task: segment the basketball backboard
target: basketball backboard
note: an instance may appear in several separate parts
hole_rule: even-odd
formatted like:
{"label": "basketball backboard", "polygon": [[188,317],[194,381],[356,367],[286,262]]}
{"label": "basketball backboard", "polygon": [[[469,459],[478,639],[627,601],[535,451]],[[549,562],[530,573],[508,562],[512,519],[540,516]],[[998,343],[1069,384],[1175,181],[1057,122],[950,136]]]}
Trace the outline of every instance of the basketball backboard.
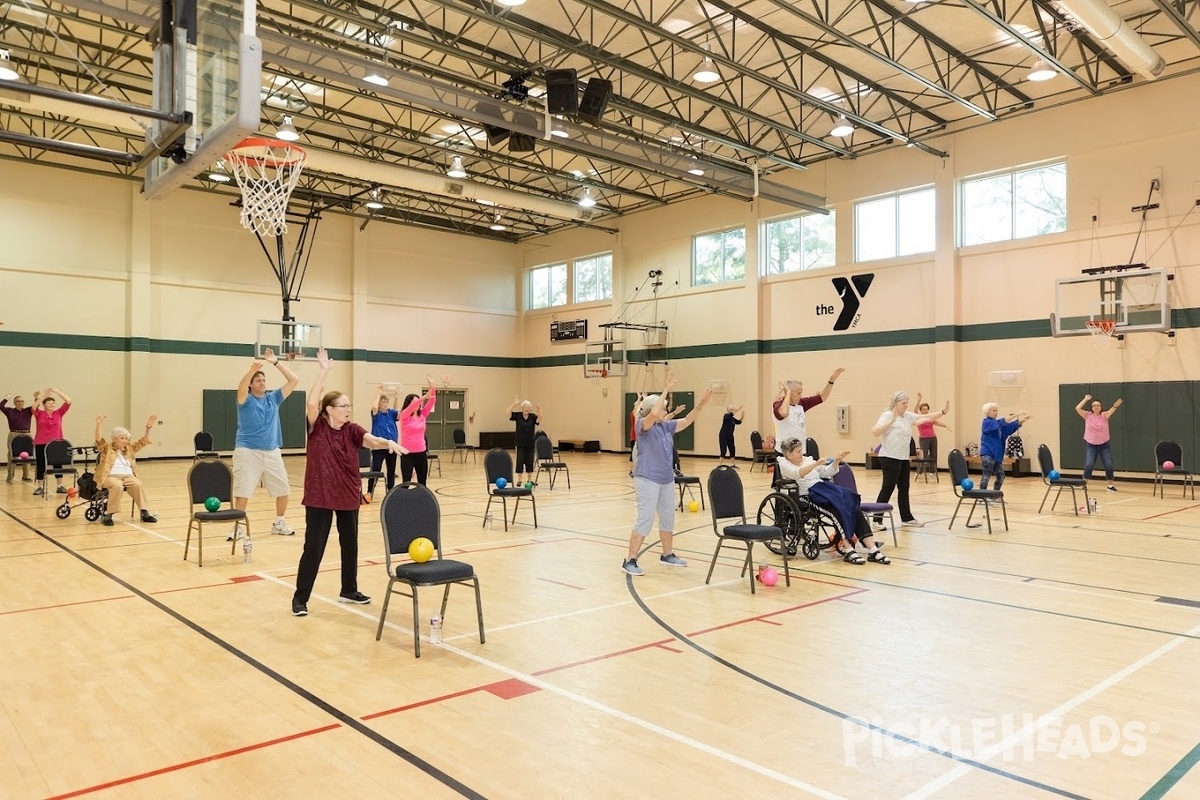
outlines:
{"label": "basketball backboard", "polygon": [[[143,191],[148,198],[159,196],[214,168],[228,149],[259,129],[262,79],[262,47],[255,35],[256,3],[251,0],[195,0],[195,19],[189,19],[190,3],[168,4],[181,17],[163,29],[174,34],[155,46],[153,106],[158,110],[177,114],[190,112],[194,122],[177,147],[167,149],[167,154],[151,162],[146,171]],[[147,133],[147,142],[157,143],[168,123],[155,122]]]}
{"label": "basketball backboard", "polygon": [[259,320],[255,354],[255,358],[261,358],[266,348],[271,348],[278,357],[290,360],[300,360],[311,361],[316,359],[318,350],[323,346],[321,327],[320,323],[287,322],[271,320]]}
{"label": "basketball backboard", "polygon": [[1057,280],[1055,291],[1055,311],[1050,316],[1052,336],[1058,337],[1090,335],[1088,323],[1112,321],[1116,335],[1132,332],[1168,332],[1171,328],[1171,313],[1167,286],[1172,278],[1166,269],[1131,269]]}
{"label": "basketball backboard", "polygon": [[623,377],[627,375],[628,366],[625,342],[621,340],[605,340],[597,342],[589,342],[585,344],[585,350],[584,373],[585,377]]}

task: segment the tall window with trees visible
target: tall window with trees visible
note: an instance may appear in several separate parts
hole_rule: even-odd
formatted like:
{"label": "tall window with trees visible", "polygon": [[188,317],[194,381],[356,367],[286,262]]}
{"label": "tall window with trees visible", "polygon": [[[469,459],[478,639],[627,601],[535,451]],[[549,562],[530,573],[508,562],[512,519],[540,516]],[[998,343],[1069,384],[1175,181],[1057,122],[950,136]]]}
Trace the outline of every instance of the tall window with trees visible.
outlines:
{"label": "tall window with trees visible", "polygon": [[612,298],[612,252],[574,260],[574,302],[579,303],[606,300]]}
{"label": "tall window with trees visible", "polygon": [[763,224],[762,248],[762,275],[773,275],[835,266],[836,262],[835,233],[836,228],[835,215],[832,211],[828,214],[805,214],[767,222]]}
{"label": "tall window with trees visible", "polygon": [[935,192],[932,187],[900,192],[855,203],[855,260],[860,262],[930,252],[935,249]]}
{"label": "tall window with trees visible", "polygon": [[1066,162],[1060,162],[965,179],[961,182],[959,194],[960,244],[966,246],[1066,231]]}
{"label": "tall window with trees visible", "polygon": [[745,228],[737,228],[715,233],[698,235],[693,238],[693,285],[702,285],[741,280],[745,278],[746,257]]}
{"label": "tall window with trees visible", "polygon": [[538,309],[559,306],[567,304],[567,266],[565,262],[531,269],[528,274],[528,309]]}

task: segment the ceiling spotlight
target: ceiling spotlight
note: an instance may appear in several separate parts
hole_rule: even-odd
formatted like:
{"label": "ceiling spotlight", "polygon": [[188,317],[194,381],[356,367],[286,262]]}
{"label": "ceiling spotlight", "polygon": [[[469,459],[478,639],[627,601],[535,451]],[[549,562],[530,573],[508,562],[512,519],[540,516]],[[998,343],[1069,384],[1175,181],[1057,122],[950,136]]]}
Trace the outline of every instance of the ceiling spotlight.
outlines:
{"label": "ceiling spotlight", "polygon": [[282,122],[278,127],[276,133],[277,138],[281,140],[290,142],[299,140],[300,136],[295,127],[291,116],[284,116]]}
{"label": "ceiling spotlight", "polygon": [[366,82],[378,86],[384,87],[388,86],[388,79],[376,71],[372,70],[362,79]]}
{"label": "ceiling spotlight", "polygon": [[489,227],[492,231],[503,231],[507,229],[507,226],[502,223],[502,211],[496,211],[494,215],[493,220]]}
{"label": "ceiling spotlight", "polygon": [[364,204],[366,208],[373,211],[383,209],[384,205],[381,201],[381,190],[377,188],[369,191],[369,200]]}
{"label": "ceiling spotlight", "polygon": [[526,0],[496,0],[501,5],[509,7],[514,7],[518,6],[523,5]]}
{"label": "ceiling spotlight", "polygon": [[232,179],[227,170],[222,160],[218,160],[211,171],[208,173],[207,178],[211,181],[219,183],[229,183]]}
{"label": "ceiling spotlight", "polygon": [[595,206],[597,201],[592,195],[590,187],[585,187],[583,192],[578,201],[579,206],[585,208],[591,208]]}
{"label": "ceiling spotlight", "polygon": [[692,158],[689,163],[687,170],[688,173],[696,176],[700,176],[704,175],[704,170],[698,159]]}
{"label": "ceiling spotlight", "polygon": [[569,138],[569,133],[560,115],[555,115],[550,127],[549,135],[560,138]]}
{"label": "ceiling spotlight", "polygon": [[464,168],[461,156],[454,156],[450,167],[447,171],[446,176],[457,179],[462,179],[467,177],[467,173]]}
{"label": "ceiling spotlight", "polygon": [[1057,76],[1058,72],[1052,64],[1044,59],[1040,58],[1036,60],[1027,76],[1027,79],[1034,82],[1041,82],[1050,80]]}
{"label": "ceiling spotlight", "polygon": [[9,80],[18,80],[20,76],[12,67],[9,50],[5,49],[0,49],[0,79]]}
{"label": "ceiling spotlight", "polygon": [[840,115],[835,122],[833,127],[830,132],[830,136],[841,137],[845,137],[850,135],[854,132],[854,127],[844,115]]}
{"label": "ceiling spotlight", "polygon": [[706,55],[701,65],[692,76],[693,80],[703,83],[711,83],[720,80],[721,76],[710,56]]}

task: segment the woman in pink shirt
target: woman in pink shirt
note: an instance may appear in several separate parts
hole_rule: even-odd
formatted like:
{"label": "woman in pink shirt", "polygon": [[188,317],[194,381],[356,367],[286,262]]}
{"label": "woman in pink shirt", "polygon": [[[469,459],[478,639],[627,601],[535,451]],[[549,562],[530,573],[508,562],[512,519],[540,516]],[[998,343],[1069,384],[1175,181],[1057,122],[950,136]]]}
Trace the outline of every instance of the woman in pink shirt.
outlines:
{"label": "woman in pink shirt", "polygon": [[[32,417],[36,424],[33,440],[35,449],[36,463],[36,478],[39,483],[43,480],[47,467],[45,453],[47,444],[52,441],[64,438],[62,419],[71,407],[70,398],[51,386],[44,391],[40,408],[34,410]],[[63,485],[61,476],[56,476],[58,493],[65,493],[66,489]],[[64,401],[61,407],[57,407],[57,401],[51,394],[55,394]],[[40,484],[33,494],[43,495],[43,488]]]}
{"label": "woman in pink shirt", "polygon": [[1090,411],[1084,411],[1083,406],[1093,397],[1088,393],[1074,409],[1085,421],[1084,439],[1086,448],[1083,472],[1084,481],[1090,480],[1097,456],[1101,459],[1108,483],[1107,490],[1113,492],[1118,491],[1112,482],[1114,476],[1109,427],[1109,420],[1123,401],[1118,398],[1106,412],[1099,400],[1092,400]]}
{"label": "woman in pink shirt", "polygon": [[399,415],[399,428],[400,444],[407,452],[401,456],[401,474],[403,482],[410,482],[415,470],[418,483],[425,485],[427,481],[428,465],[426,434],[426,424],[428,416],[434,411],[436,399],[436,389],[432,376],[427,374],[428,392],[424,397],[410,393],[406,397]]}

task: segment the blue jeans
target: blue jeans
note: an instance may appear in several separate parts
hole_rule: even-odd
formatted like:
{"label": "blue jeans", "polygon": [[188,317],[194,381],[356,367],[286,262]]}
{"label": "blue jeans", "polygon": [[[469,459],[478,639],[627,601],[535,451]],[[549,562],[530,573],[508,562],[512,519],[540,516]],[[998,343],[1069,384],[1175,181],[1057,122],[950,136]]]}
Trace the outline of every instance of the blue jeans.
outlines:
{"label": "blue jeans", "polygon": [[993,475],[996,477],[995,490],[1000,490],[1005,477],[1003,466],[1003,459],[996,459],[987,455],[982,455],[981,460],[982,468],[981,489],[988,490],[988,482]]}
{"label": "blue jeans", "polygon": [[1111,485],[1113,481],[1113,465],[1111,443],[1107,442],[1100,445],[1095,445],[1085,442],[1085,455],[1083,473],[1083,479],[1089,481],[1098,455],[1105,470],[1106,478]]}

